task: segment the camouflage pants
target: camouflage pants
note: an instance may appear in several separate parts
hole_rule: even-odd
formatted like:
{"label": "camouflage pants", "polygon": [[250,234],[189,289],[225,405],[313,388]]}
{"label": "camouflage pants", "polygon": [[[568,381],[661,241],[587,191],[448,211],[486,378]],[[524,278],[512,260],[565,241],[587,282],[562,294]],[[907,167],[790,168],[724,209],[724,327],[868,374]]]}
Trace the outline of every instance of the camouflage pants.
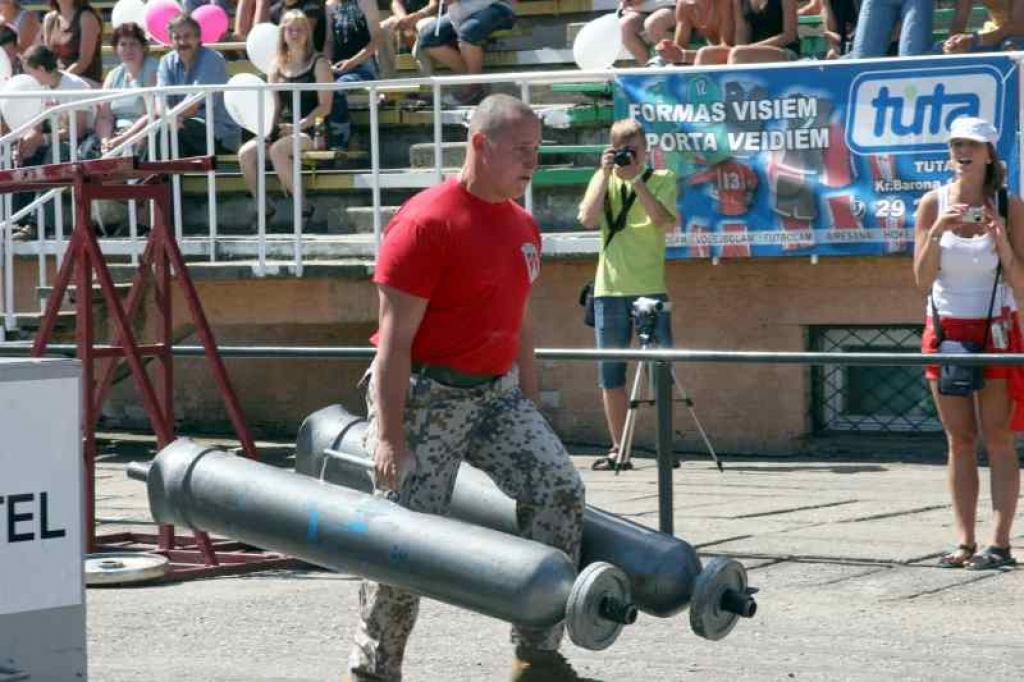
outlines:
{"label": "camouflage pants", "polygon": [[[463,459],[487,473],[504,493],[517,501],[517,522],[524,536],[564,550],[574,561],[579,561],[585,489],[564,447],[533,403],[520,392],[515,369],[498,380],[477,388],[452,388],[423,376],[411,377],[404,418],[405,437],[416,461],[416,469],[402,480],[395,500],[404,507],[421,512],[444,514],[449,506],[459,464]],[[391,586],[365,581],[360,589],[360,619],[348,668],[355,680],[400,680],[404,649],[417,617],[419,596]],[[511,639],[515,644],[538,649],[557,649],[562,636],[563,625],[542,629],[513,627]],[[367,452],[375,452],[377,427],[372,384],[367,398],[370,418],[365,443]]]}

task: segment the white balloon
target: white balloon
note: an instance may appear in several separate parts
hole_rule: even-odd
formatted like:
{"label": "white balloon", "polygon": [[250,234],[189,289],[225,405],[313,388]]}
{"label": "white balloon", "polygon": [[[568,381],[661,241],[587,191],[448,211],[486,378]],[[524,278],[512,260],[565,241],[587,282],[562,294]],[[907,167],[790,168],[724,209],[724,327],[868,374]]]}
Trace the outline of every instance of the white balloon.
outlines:
{"label": "white balloon", "polygon": [[[254,88],[248,90],[226,91],[224,95],[225,106],[231,118],[241,126],[255,134],[261,134],[259,123],[259,100],[260,96],[258,89],[265,85],[264,80],[254,74],[245,73],[235,75],[228,81],[227,86],[246,86]],[[262,135],[269,133],[274,123],[276,100],[274,93],[267,91],[262,94],[263,102],[263,120]]]}
{"label": "white balloon", "polygon": [[[23,125],[43,111],[43,96],[35,98],[22,98],[0,97],[0,112],[9,127],[13,130]],[[3,94],[39,91],[45,89],[33,77],[26,74],[19,74],[8,80],[0,90]]]}
{"label": "white balloon", "polygon": [[118,0],[114,6],[111,13],[111,25],[115,28],[125,23],[135,23],[145,31],[146,25],[145,17],[146,9],[146,5],[144,0]]}
{"label": "white balloon", "polygon": [[587,23],[576,36],[573,46],[574,60],[582,70],[601,70],[609,68],[618,57],[622,46],[621,31],[617,14],[612,12]]}
{"label": "white balloon", "polygon": [[246,38],[246,52],[249,59],[261,72],[269,75],[272,71],[277,50],[280,28],[274,24],[265,22],[254,25]]}
{"label": "white balloon", "polygon": [[12,75],[12,66],[9,58],[6,52],[3,48],[0,48],[0,83],[7,81]]}

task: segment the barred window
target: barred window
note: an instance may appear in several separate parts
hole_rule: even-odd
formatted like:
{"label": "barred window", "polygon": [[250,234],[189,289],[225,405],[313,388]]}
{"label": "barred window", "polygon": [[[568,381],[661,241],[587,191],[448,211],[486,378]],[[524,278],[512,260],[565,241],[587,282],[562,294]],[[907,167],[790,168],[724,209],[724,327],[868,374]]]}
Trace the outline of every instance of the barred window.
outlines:
{"label": "barred window", "polygon": [[[825,365],[812,367],[812,421],[815,432],[932,433],[942,431],[921,366],[877,366]],[[920,348],[922,325],[810,327],[810,350],[832,353],[865,352],[917,353]]]}

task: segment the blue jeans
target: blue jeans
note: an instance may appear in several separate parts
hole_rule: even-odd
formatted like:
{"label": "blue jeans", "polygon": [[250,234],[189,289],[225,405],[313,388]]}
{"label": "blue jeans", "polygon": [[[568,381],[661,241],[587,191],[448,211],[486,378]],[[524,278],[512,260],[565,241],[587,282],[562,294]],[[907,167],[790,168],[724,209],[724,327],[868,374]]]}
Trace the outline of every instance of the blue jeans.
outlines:
{"label": "blue jeans", "polygon": [[[511,28],[515,24],[516,18],[515,10],[509,5],[503,2],[497,2],[469,16],[456,28],[447,14],[425,25],[418,35],[418,44],[420,49],[463,43],[481,46],[494,31]],[[439,20],[440,27],[434,30]]]}
{"label": "blue jeans", "polygon": [[[343,148],[347,146],[351,136],[351,124],[347,102],[347,98],[343,90],[334,91],[331,111],[328,120],[328,137],[331,147]],[[344,83],[374,80],[378,78],[376,62],[372,60],[367,60],[354,69],[340,74],[336,73],[335,83]]]}
{"label": "blue jeans", "polygon": [[853,58],[883,57],[887,54],[891,34],[898,21],[902,18],[902,25],[899,38],[899,56],[911,56],[927,54],[931,51],[935,1],[931,0],[863,0],[858,19],[851,56]]}
{"label": "blue jeans", "polygon": [[[594,298],[596,343],[598,349],[620,349],[629,347],[636,326],[632,306],[639,296],[603,296]],[[604,389],[614,389],[625,386],[626,363],[622,361],[599,361],[599,386]],[[670,312],[666,310],[657,313],[657,319],[654,330],[654,347],[671,347],[672,341]],[[651,294],[644,297],[667,301],[666,294]]]}

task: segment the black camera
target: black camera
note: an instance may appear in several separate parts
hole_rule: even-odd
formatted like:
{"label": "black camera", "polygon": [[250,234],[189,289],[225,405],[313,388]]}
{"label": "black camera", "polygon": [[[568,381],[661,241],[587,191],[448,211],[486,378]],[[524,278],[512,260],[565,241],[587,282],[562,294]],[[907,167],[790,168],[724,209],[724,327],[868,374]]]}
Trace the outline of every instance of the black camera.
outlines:
{"label": "black camera", "polygon": [[630,165],[635,158],[635,153],[630,147],[621,147],[616,149],[614,155],[614,164],[618,166],[623,167]]}

